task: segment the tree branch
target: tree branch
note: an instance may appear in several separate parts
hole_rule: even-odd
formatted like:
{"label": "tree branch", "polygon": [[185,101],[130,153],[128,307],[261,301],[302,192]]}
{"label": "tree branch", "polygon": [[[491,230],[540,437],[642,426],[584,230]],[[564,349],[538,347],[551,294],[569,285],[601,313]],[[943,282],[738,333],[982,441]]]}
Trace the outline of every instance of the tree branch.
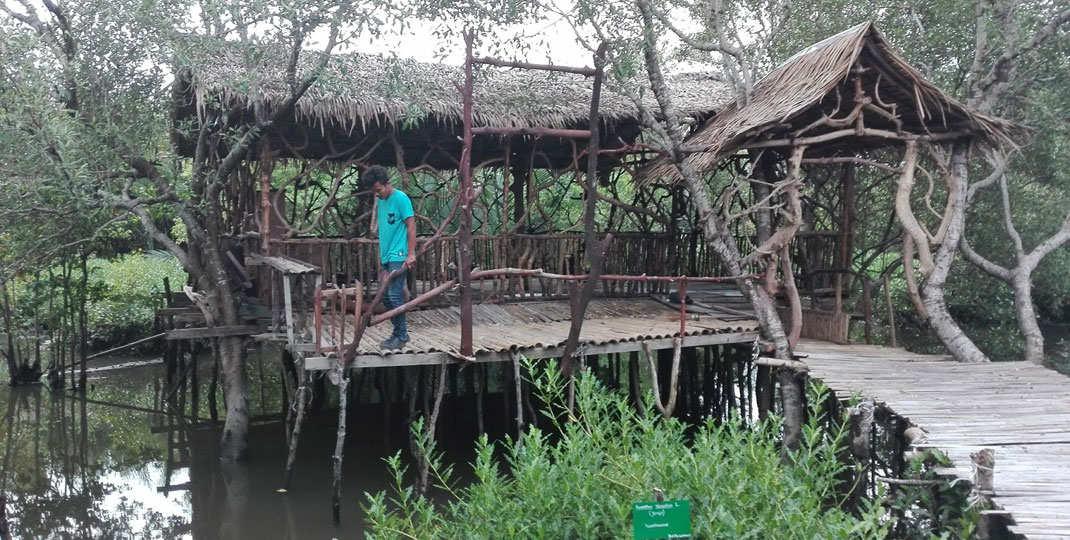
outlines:
{"label": "tree branch", "polygon": [[1069,211],[1059,231],[1034,248],[1031,252],[1019,261],[1019,268],[1026,268],[1031,272],[1040,262],[1045,257],[1053,251],[1064,245],[1070,241],[1070,213]]}
{"label": "tree branch", "polygon": [[[1020,63],[1022,56],[1037,48],[1050,38],[1061,26],[1070,22],[1070,7],[1056,14],[1048,23],[1040,27],[1024,45],[1020,47],[1014,46],[1013,42],[1014,38],[1013,33],[1004,28],[1009,35],[1004,36],[1012,43],[995,61],[985,76],[971,85],[970,99],[968,104],[984,112],[990,111],[1002,96],[1003,90],[1010,81],[1012,75]],[[1001,14],[1001,16],[1010,18],[1011,14]]]}
{"label": "tree branch", "polygon": [[1005,175],[1001,175],[999,181],[1002,205],[1004,225],[1013,242],[1016,258],[1020,260],[1024,257],[1024,249],[1021,237],[1014,224],[1011,209],[1009,192]]}
{"label": "tree branch", "polygon": [[674,25],[668,17],[663,12],[651,10],[655,17],[667,28],[671,31],[682,41],[689,46],[698,50],[709,52],[715,52],[730,56],[741,61],[743,52],[737,48],[716,43],[696,40]]}
{"label": "tree branch", "polygon": [[1012,278],[1011,271],[991,261],[974,251],[969,244],[965,235],[963,235],[959,243],[960,250],[967,261],[976,266],[984,272],[995,278],[1009,283]]}

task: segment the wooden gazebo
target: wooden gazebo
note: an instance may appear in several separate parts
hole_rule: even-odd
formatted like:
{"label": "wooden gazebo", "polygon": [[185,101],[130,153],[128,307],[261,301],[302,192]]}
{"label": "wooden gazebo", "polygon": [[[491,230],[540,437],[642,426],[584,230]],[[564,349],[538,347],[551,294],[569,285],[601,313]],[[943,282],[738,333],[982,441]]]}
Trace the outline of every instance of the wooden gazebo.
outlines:
{"label": "wooden gazebo", "polygon": [[[678,110],[692,120],[687,161],[712,187],[728,169],[745,170],[743,186],[757,179],[784,205],[768,210],[768,220],[738,220],[731,229],[751,275],[729,275],[704,238],[701,220],[673,162],[645,143],[640,108],[657,109],[650,91],[639,102],[601,90],[601,69],[534,65],[469,57],[463,68],[363,55],[338,55],[287,120],[268,130],[235,184],[228,231],[247,256],[235,263],[241,275],[259,277],[258,297],[276,313],[258,338],[283,342],[293,362],[287,383],[297,396],[290,439],[292,464],[308,389],[307,370],[327,371],[339,386],[340,437],[344,437],[346,388],[352,369],[415,366],[413,371],[378,370],[379,398],[387,407],[433,394],[424,413],[436,419],[447,379],[456,382],[466,365],[480,416],[491,363],[500,364],[502,402],[522,426],[524,405],[520,358],[562,358],[567,364],[587,358],[611,380],[627,379],[639,400],[640,352],[644,352],[652,379],[682,384],[677,414],[701,416],[719,407],[770,410],[774,380],[751,362],[724,361],[719,344],[747,344],[746,359],[761,330],[742,294],[719,283],[762,277],[772,293],[780,295],[795,338],[809,327],[813,336],[845,341],[850,317],[842,304],[862,259],[902,242],[921,249],[924,274],[932,245],[951,242],[943,230],[930,234],[912,217],[910,190],[921,150],[940,171],[941,147],[977,140],[995,147],[1014,143],[1019,128],[968,110],[932,85],[894,53],[878,31],[867,22],[803,50],[760,81],[748,103],[737,107],[725,85],[711,77],[687,73],[668,80]],[[372,197],[356,190],[356,173],[374,163],[392,168],[395,183],[414,201],[420,233],[418,262],[407,278],[414,339],[401,351],[377,351],[378,324],[390,316],[363,309],[378,303],[378,241],[371,235]],[[225,53],[188,66],[176,81],[175,136],[184,152],[194,153],[184,130],[208,107],[224,111],[231,122],[247,124],[278,107],[286,95],[283,50],[224,47]],[[895,174],[902,202],[884,217],[891,224],[883,238],[857,239],[856,166]],[[793,281],[798,271],[814,308],[805,312]],[[833,309],[817,309],[822,292],[835,297]],[[705,400],[700,394],[716,389],[732,399]],[[658,407],[672,415],[676,390]],[[944,217],[956,211],[955,196],[948,196]],[[787,254],[786,266],[770,262]]]}

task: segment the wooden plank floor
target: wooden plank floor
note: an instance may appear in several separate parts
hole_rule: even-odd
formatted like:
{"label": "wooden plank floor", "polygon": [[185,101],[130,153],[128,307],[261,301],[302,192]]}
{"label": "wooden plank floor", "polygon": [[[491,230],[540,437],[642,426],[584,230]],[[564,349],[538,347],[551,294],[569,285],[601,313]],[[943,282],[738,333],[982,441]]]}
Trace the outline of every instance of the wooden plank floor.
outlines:
{"label": "wooden plank floor", "polygon": [[954,463],[954,475],[969,481],[973,476],[969,454],[986,447],[995,450],[994,502],[1012,514],[1011,531],[1031,539],[1070,538],[1070,378],[1027,362],[1003,362],[984,364],[960,364],[945,356],[913,354],[901,349],[861,345],[839,345],[815,341],[803,341],[796,352],[807,355],[812,377],[820,379],[843,398],[857,392],[884,403],[895,412],[928,432],[926,446],[942,449]]}
{"label": "wooden plank floor", "polygon": [[[571,312],[568,302],[559,300],[502,304],[473,305],[473,348],[477,361],[501,361],[510,359],[509,352],[518,352],[531,359],[558,356],[569,334]],[[588,307],[580,336],[581,341],[592,354],[639,350],[644,341],[664,348],[672,347],[672,338],[680,335],[680,310],[650,298],[593,299]],[[461,329],[459,307],[412,311],[407,319],[411,341],[399,350],[379,350],[378,343],[391,335],[392,327],[389,321],[366,330],[353,367],[373,367],[440,363],[443,357],[459,350]],[[751,342],[757,337],[758,323],[753,318],[717,312],[691,306],[685,328],[685,346]],[[351,315],[324,320],[323,347],[334,347],[340,342],[351,343],[355,322]],[[306,367],[312,369],[322,364],[306,362]],[[314,327],[298,333],[312,335]]]}

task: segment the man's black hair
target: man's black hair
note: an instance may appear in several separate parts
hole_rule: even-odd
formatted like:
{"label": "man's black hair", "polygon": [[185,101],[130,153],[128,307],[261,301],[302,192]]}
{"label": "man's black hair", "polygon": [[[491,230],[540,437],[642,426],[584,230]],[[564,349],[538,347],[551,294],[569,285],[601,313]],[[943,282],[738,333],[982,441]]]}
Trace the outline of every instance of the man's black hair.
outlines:
{"label": "man's black hair", "polygon": [[366,170],[361,176],[361,184],[364,189],[371,189],[377,182],[386,186],[389,182],[389,175],[384,167],[377,165],[373,165]]}

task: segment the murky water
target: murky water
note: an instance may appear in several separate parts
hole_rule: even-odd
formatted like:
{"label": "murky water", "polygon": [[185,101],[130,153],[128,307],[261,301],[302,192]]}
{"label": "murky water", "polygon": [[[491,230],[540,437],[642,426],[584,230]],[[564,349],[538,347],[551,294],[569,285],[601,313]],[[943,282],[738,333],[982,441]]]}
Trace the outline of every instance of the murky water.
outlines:
{"label": "murky water", "polygon": [[[311,414],[303,427],[298,461],[289,491],[279,494],[286,455],[281,386],[277,353],[250,358],[250,400],[254,420],[250,435],[251,459],[237,466],[223,466],[218,457],[219,422],[213,422],[207,395],[211,373],[210,365],[198,368],[199,391],[168,389],[163,363],[149,359],[114,358],[108,368],[92,371],[86,399],[41,387],[13,389],[4,385],[0,389],[0,453],[0,493],[7,497],[7,521],[15,538],[170,539],[362,539],[364,492],[387,488],[388,472],[382,458],[407,448],[402,411],[395,411],[387,432],[381,408],[367,404],[351,409],[343,473],[343,513],[340,526],[331,521],[331,455],[334,449],[336,412],[330,409]],[[465,428],[453,430],[448,408],[439,429],[450,461],[465,461],[474,435]],[[92,363],[95,368],[110,362]]]}

